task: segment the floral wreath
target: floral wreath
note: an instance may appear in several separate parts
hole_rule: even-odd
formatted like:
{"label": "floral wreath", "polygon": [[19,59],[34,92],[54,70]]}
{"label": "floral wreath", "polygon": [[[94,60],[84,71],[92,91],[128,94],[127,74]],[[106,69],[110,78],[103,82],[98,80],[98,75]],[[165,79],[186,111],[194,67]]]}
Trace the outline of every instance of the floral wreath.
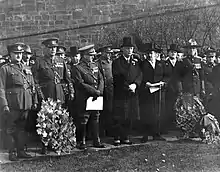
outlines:
{"label": "floral wreath", "polygon": [[61,152],[68,153],[76,146],[76,128],[72,118],[69,116],[69,112],[66,109],[62,108],[60,101],[54,101],[50,98],[49,97],[47,101],[43,100],[42,102],[41,109],[38,113],[37,124],[36,124],[38,136],[39,134],[41,138],[41,140],[45,146],[51,146],[53,150],[54,149],[57,154],[60,154]]}

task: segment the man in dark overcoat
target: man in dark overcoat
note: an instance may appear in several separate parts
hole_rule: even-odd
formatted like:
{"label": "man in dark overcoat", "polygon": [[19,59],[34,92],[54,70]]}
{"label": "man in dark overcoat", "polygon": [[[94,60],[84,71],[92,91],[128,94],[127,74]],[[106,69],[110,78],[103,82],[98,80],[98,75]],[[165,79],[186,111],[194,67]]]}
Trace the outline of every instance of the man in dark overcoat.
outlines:
{"label": "man in dark overcoat", "polygon": [[24,66],[22,62],[22,53],[24,53],[23,45],[19,44],[14,44],[7,47],[8,49],[10,62],[4,65],[0,69],[0,108],[3,113],[5,120],[6,129],[7,135],[7,144],[9,152],[9,160],[14,161],[18,160],[18,158],[30,158],[31,156],[27,154],[24,150],[24,146],[26,142],[27,134],[25,131],[25,124],[28,113],[32,107],[36,107],[37,102],[38,104],[37,98],[35,93],[35,89],[34,80],[31,71],[27,71]]}
{"label": "man in dark overcoat", "polygon": [[133,53],[134,48],[135,46],[132,42],[131,37],[123,37],[123,43],[121,47],[122,52],[117,59],[114,60],[112,66],[113,79],[114,91],[114,100],[113,105],[114,121],[115,123],[114,128],[115,132],[114,133],[114,145],[127,144],[132,144],[129,138],[129,131],[132,126],[132,121],[140,119],[139,112],[139,103],[138,92],[142,79],[142,73],[140,69],[139,62],[140,57]]}
{"label": "man in dark overcoat", "polygon": [[75,82],[76,89],[78,93],[76,97],[77,107],[77,112],[78,118],[77,116],[78,121],[77,132],[79,135],[78,137],[80,142],[78,148],[81,149],[85,149],[87,148],[86,143],[86,129],[88,122],[89,118],[91,121],[92,126],[93,142],[93,146],[97,148],[103,148],[106,146],[102,144],[101,144],[99,136],[99,118],[100,114],[99,110],[86,110],[87,100],[88,98],[93,97],[93,100],[96,100],[99,96],[103,96],[104,84],[104,82],[103,77],[99,68],[98,69],[98,64],[93,61],[94,57],[96,54],[94,47],[94,44],[80,48],[79,50],[81,54],[81,60],[79,64],[75,66],[74,70],[72,70],[72,76]]}
{"label": "man in dark overcoat", "polygon": [[164,79],[166,82],[167,83],[165,93],[165,109],[166,111],[165,118],[164,118],[166,122],[165,123],[164,130],[168,131],[167,130],[175,128],[175,116],[174,105],[176,101],[178,94],[177,85],[177,81],[174,76],[176,75],[174,73],[175,69],[177,60],[178,53],[182,52],[177,44],[171,44],[168,50],[168,55],[167,59],[164,64]]}

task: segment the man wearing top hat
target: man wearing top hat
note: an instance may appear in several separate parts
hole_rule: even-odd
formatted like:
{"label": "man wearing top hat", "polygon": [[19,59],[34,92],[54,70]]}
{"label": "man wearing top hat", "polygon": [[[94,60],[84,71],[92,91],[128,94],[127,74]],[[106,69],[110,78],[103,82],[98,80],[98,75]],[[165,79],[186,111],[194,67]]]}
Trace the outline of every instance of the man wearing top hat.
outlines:
{"label": "man wearing top hat", "polygon": [[102,127],[101,127],[104,133],[102,134],[110,134],[110,127],[112,115],[112,111],[113,95],[113,85],[112,66],[112,54],[113,52],[111,48],[111,45],[107,45],[103,47],[100,49],[101,54],[98,60],[99,67],[104,78],[104,96],[103,94],[104,102],[104,108],[102,113],[100,122]]}
{"label": "man wearing top hat", "polygon": [[[64,91],[62,85],[63,81],[67,83],[68,83],[70,99],[74,99],[74,92],[73,88],[64,59],[60,57],[56,56],[58,44],[58,39],[56,38],[49,38],[51,39],[44,40],[42,43],[44,47],[43,48],[43,52],[44,56],[40,58],[36,59],[35,63],[32,68],[33,73],[35,78],[35,82],[36,82],[43,93],[44,99],[51,98],[56,101],[57,100],[61,101],[62,104],[66,103],[65,102],[65,96]],[[58,50],[63,52],[65,51],[62,46],[62,48]]]}
{"label": "man wearing top hat", "polygon": [[113,122],[115,123],[114,128],[114,145],[127,144],[132,144],[131,140],[130,140],[129,136],[133,121],[140,120],[139,107],[139,100],[138,95],[139,87],[141,83],[142,79],[142,73],[140,69],[139,63],[140,61],[140,57],[133,53],[135,46],[132,41],[131,37],[123,37],[123,43],[121,46],[121,50],[122,52],[117,59],[114,60],[112,65],[113,81],[114,90],[113,111]]}
{"label": "man wearing top hat", "polygon": [[26,142],[27,135],[25,131],[25,123],[29,110],[34,106],[35,108],[38,101],[34,96],[35,89],[34,80],[32,75],[26,72],[24,66],[22,62],[22,55],[24,52],[23,45],[19,44],[14,44],[7,47],[9,55],[10,62],[4,65],[0,69],[0,108],[4,115],[5,119],[6,128],[7,134],[7,144],[9,152],[9,160],[14,161],[18,160],[18,158],[30,158],[31,156],[27,154],[24,150],[24,145]]}
{"label": "man wearing top hat", "polygon": [[76,89],[78,93],[79,96],[76,96],[76,101],[78,105],[77,108],[77,116],[78,114],[77,120],[78,118],[77,132],[79,140],[79,144],[78,148],[81,149],[85,149],[87,148],[86,143],[86,137],[87,133],[86,132],[87,125],[89,118],[91,121],[92,126],[93,142],[93,146],[97,148],[104,148],[105,146],[100,142],[99,133],[99,120],[100,112],[97,110],[86,110],[86,104],[87,100],[89,97],[93,97],[93,101],[94,100],[98,99],[96,98],[103,95],[104,86],[104,82],[103,77],[99,68],[98,69],[98,64],[93,61],[96,54],[94,47],[94,43],[81,48],[79,50],[81,54],[81,59],[79,64],[75,66],[75,68],[73,71],[72,76],[75,82]]}
{"label": "man wearing top hat", "polygon": [[177,81],[174,76],[174,73],[177,61],[178,61],[177,57],[178,55],[181,51],[178,45],[176,44],[171,44],[168,50],[167,49],[168,55],[166,62],[165,60],[164,67],[164,78],[167,84],[166,89],[165,98],[166,110],[165,121],[167,122],[163,123],[167,126],[165,126],[165,130],[172,129],[170,128],[175,128],[175,118],[174,105],[178,95],[177,85]]}
{"label": "man wearing top hat", "polygon": [[[157,49],[155,45],[155,43],[144,43],[140,51],[144,57],[142,58],[144,59],[141,63],[141,69],[143,74],[143,78],[142,83],[140,87],[140,92],[139,96],[140,100],[140,112],[141,116],[142,130],[144,133],[143,137],[141,141],[144,142],[148,141],[148,136],[153,136],[154,141],[155,140],[164,140],[161,136],[161,131],[162,131],[160,126],[163,121],[161,120],[164,116],[164,108],[165,102],[164,89],[163,89],[165,84],[164,79],[164,65],[163,61],[161,61],[157,60],[157,55],[156,53]],[[151,90],[156,89],[155,92]]]}

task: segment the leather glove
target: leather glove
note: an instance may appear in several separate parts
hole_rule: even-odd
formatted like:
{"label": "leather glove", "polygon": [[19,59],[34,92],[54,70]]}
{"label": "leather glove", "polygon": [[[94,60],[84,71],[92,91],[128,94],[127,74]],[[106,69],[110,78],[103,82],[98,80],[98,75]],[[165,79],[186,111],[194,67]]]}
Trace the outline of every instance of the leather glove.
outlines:
{"label": "leather glove", "polygon": [[72,94],[69,94],[69,100],[74,100],[74,93],[70,93]]}
{"label": "leather glove", "polygon": [[8,106],[4,106],[3,110],[4,114],[6,114],[10,113],[10,110]]}
{"label": "leather glove", "polygon": [[32,110],[36,110],[37,108],[37,104],[35,102],[32,106]]}

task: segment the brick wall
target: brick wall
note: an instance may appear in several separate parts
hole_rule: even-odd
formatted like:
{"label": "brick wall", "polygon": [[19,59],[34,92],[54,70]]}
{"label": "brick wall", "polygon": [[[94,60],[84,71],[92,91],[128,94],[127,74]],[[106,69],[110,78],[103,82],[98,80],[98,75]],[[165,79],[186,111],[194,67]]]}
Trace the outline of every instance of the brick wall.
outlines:
{"label": "brick wall", "polygon": [[[75,27],[83,25],[110,21],[124,17],[133,14],[139,14],[146,11],[150,8],[178,3],[181,3],[181,0],[0,0],[0,38],[22,35],[32,33],[41,32],[64,28]],[[37,36],[23,38],[5,41],[0,42],[0,54],[6,53],[6,45],[15,42],[21,41],[31,45],[32,48],[36,50],[40,50],[42,40],[48,37],[54,36],[60,38],[60,43],[68,47],[72,45],[80,46],[87,42],[93,42],[97,37],[99,33],[100,27],[92,28],[73,31],[69,31]]]}

